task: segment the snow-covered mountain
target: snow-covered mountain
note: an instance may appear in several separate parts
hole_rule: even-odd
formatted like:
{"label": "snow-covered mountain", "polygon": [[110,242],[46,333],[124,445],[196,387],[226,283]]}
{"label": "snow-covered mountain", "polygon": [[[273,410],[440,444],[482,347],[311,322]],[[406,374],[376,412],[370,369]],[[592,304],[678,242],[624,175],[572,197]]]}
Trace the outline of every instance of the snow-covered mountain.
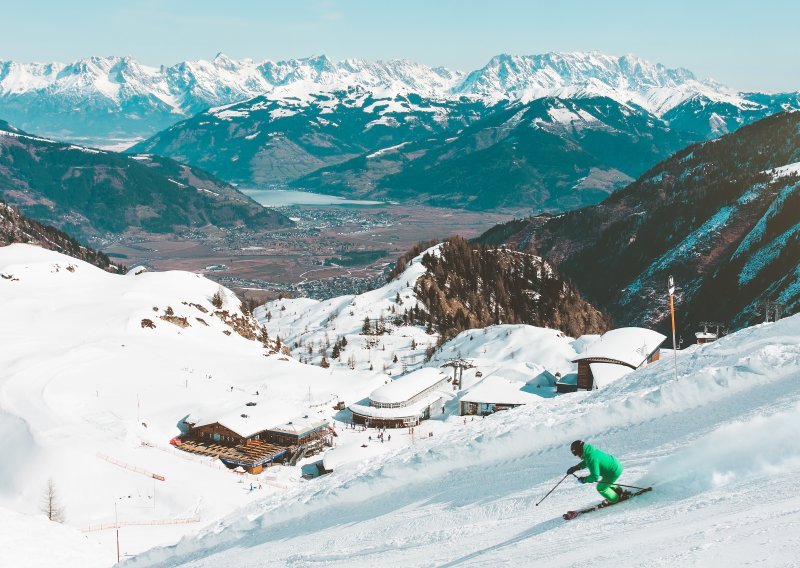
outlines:
{"label": "snow-covered mountain", "polygon": [[681,150],[599,204],[556,216],[538,216],[489,230],[480,240],[487,244],[514,243],[520,250],[537,251],[573,280],[590,301],[609,310],[616,325],[661,325],[666,332],[669,322],[665,282],[671,274],[679,284],[679,326],[688,338],[702,320],[722,321],[736,328],[763,320],[762,302],[779,301],[787,314],[800,310],[800,181],[800,111],[780,113],[744,127],[731,134]]}
{"label": "snow-covered mountain", "polygon": [[[116,560],[114,532],[108,528],[118,520],[122,525],[120,541],[122,555],[137,553],[159,542],[169,543],[271,491],[283,494],[300,480],[300,467],[272,468],[258,479],[264,489],[248,493],[242,479],[214,460],[205,460],[171,448],[170,439],[180,434],[179,425],[189,413],[222,414],[255,401],[274,425],[311,413],[333,416],[336,396],[348,401],[359,400],[383,382],[377,373],[343,372],[302,365],[277,348],[274,337],[265,339],[257,322],[243,310],[235,294],[198,274],[176,271],[157,273],[134,268],[125,275],[111,274],[78,259],[27,244],[0,246],[0,369],[0,427],[5,457],[0,463],[0,525],[4,529],[2,566],[111,566]],[[67,520],[63,526],[46,520],[40,512],[40,499],[50,477]],[[26,556],[34,543],[50,543],[39,555]],[[165,477],[163,481],[152,479],[152,472]]]}
{"label": "snow-covered mountain", "polygon": [[271,61],[235,60],[219,53],[212,61],[187,61],[158,68],[142,65],[130,57],[93,57],[69,63],[31,64],[0,60],[0,116],[25,128],[53,136],[98,138],[133,137],[148,135],[207,108],[242,101],[271,91],[280,86],[290,86],[297,92],[307,93],[345,89],[352,86],[408,91],[429,96],[448,92],[461,77],[462,73],[401,60],[378,62],[350,59],[335,63],[323,56],[275,62]]}
{"label": "snow-covered mountain", "polygon": [[59,142],[26,133],[0,120],[0,197],[36,219],[70,231],[77,236],[88,236],[103,232],[120,233],[135,227],[154,232],[170,232],[179,227],[213,225],[222,226],[248,226],[265,230],[292,225],[292,221],[276,211],[262,207],[229,184],[198,168],[189,166],[158,156],[134,156]]}
{"label": "snow-covered mountain", "polygon": [[209,107],[235,103],[282,88],[284,98],[354,88],[386,90],[396,93],[412,93],[431,98],[456,98],[467,96],[481,99],[490,104],[502,100],[529,100],[546,96],[566,98],[609,97],[621,103],[636,104],[659,117],[688,99],[698,97],[744,109],[763,108],[764,103],[726,88],[713,81],[699,79],[686,69],[670,69],[630,55],[618,57],[592,52],[572,52],[524,56],[498,55],[483,67],[468,74],[440,67],[433,67],[405,60],[375,61],[351,59],[335,62],[323,55],[283,61],[234,60],[220,53],[212,60],[187,61],[159,68],[142,65],[130,57],[93,57],[69,63],[24,63],[0,60],[0,116],[29,130],[67,138],[132,138],[146,136]]}
{"label": "snow-covered mountain", "polygon": [[[274,300],[255,310],[254,314],[272,337],[279,337],[298,360],[312,364],[342,368],[378,370],[394,376],[426,365],[430,358],[448,351],[440,346],[460,332],[483,327],[491,323],[528,324],[550,328],[549,337],[598,333],[607,330],[608,321],[540,258],[511,251],[474,247],[462,239],[454,238],[413,255],[417,249],[413,249],[400,260],[403,269],[384,286],[362,294],[336,297],[324,301],[302,298]],[[560,366],[552,372],[566,370]]]}
{"label": "snow-covered mountain", "polygon": [[[416,432],[394,429],[388,442],[375,443],[375,432],[346,428],[348,412],[333,409],[332,400],[359,401],[391,377],[377,366],[385,351],[352,338],[347,345],[374,356],[372,372],[363,358],[355,367],[303,365],[278,348],[275,334],[267,340],[231,292],[198,275],[181,272],[112,274],[55,252],[17,243],[0,249],[0,341],[0,426],[6,459],[0,462],[0,522],[5,561],[18,568],[111,566],[117,559],[115,525],[127,566],[255,567],[317,564],[348,566],[391,562],[399,566],[574,564],[612,565],[680,562],[694,566],[756,561],[777,566],[792,566],[799,502],[794,483],[800,452],[795,432],[800,425],[800,315],[739,331],[710,344],[690,348],[677,354],[678,380],[669,355],[597,391],[555,396],[551,386],[535,384],[525,406],[472,420],[456,415],[461,392],[452,391],[444,413],[422,423]],[[168,445],[187,413],[221,413],[255,401],[279,422],[310,411],[331,420],[337,431],[333,452],[344,452],[332,475],[301,481],[300,467],[278,466],[246,479],[213,462],[184,454]],[[544,370],[566,372],[592,338],[572,339],[555,330],[521,325],[501,325],[459,333],[426,365],[437,368],[450,357],[467,357],[479,367],[464,373],[464,385],[525,384]],[[391,307],[391,302],[413,302],[411,280],[424,274],[419,262],[411,262],[391,289],[334,302],[286,301],[258,314],[266,324],[282,326],[286,346],[305,332],[315,333],[315,344]],[[600,500],[591,487],[566,482],[539,506],[535,505],[575,461],[567,446],[580,437],[617,456],[626,467],[621,483],[654,487],[653,493],[566,524],[560,514]],[[52,477],[67,523],[50,523],[38,512],[40,496]],[[605,540],[605,555],[597,557],[597,541],[621,531],[626,538]],[[248,328],[261,338],[246,338]]]}
{"label": "snow-covered mountain", "polygon": [[[546,97],[527,102],[501,102],[483,110],[479,119],[459,131],[451,130],[371,151],[341,163],[321,168],[292,182],[294,187],[351,197],[423,202],[441,206],[483,209],[537,210],[560,211],[595,203],[639,176],[656,162],[699,138],[697,134],[674,129],[665,121],[637,106],[620,103],[607,97],[568,99]],[[209,170],[222,166],[208,164]]]}
{"label": "snow-covered mountain", "polygon": [[369,89],[357,86],[335,91],[310,93],[297,85],[280,86],[267,94],[234,104],[211,108],[171,127],[134,146],[130,151],[171,156],[183,162],[200,164],[227,180],[248,185],[269,186],[288,183],[311,172],[384,148],[400,145],[462,128],[476,120],[486,109],[482,102],[465,99],[436,99],[410,93],[398,93],[389,88]]}
{"label": "snow-covered mountain", "polygon": [[[114,525],[120,523],[121,554],[128,556],[159,544],[170,544],[273,492],[290,500],[301,483],[301,467],[320,459],[312,456],[297,466],[280,465],[246,478],[228,470],[217,461],[183,453],[169,445],[187,414],[222,415],[254,403],[272,426],[310,413],[330,420],[337,431],[335,450],[355,451],[358,459],[377,459],[420,440],[396,434],[388,444],[369,444],[369,433],[347,429],[348,416],[334,407],[337,401],[355,403],[392,378],[380,364],[394,352],[412,368],[424,362],[424,346],[436,338],[418,327],[382,337],[388,343],[385,351],[354,329],[346,352],[357,356],[353,369],[334,361],[328,369],[292,358],[288,349],[304,355],[306,350],[294,347],[303,326],[315,327],[314,343],[359,323],[365,314],[377,314],[400,293],[410,307],[407,284],[425,270],[415,261],[391,287],[354,298],[338,299],[339,308],[351,301],[354,313],[331,318],[336,301],[310,306],[307,300],[288,300],[273,307],[275,318],[259,313],[270,335],[243,309],[234,294],[202,276],[179,271],[159,273],[134,268],[125,275],[110,274],[80,260],[24,243],[0,247],[0,368],[0,428],[6,457],[0,464],[0,525],[5,530],[2,542],[13,542],[2,558],[16,568],[45,567],[57,561],[66,566],[110,566],[116,559]],[[476,359],[484,376],[502,376],[521,385],[544,370],[568,372],[582,344],[553,329],[503,325],[461,334],[445,346],[429,365],[435,368],[457,353]],[[48,522],[39,511],[41,494],[51,477],[66,518],[64,525]],[[38,556],[26,556],[38,539],[54,544]],[[429,431],[443,432],[462,421],[429,423]],[[464,376],[470,386],[480,379],[474,370]],[[456,403],[448,403],[448,417],[455,412]],[[247,490],[250,483],[262,486],[257,490]],[[285,329],[293,318],[295,331]],[[153,472],[166,479],[153,481]],[[419,349],[409,346],[416,337]]]}
{"label": "snow-covered mountain", "polygon": [[702,95],[740,105],[749,104],[734,92],[711,80],[700,80],[690,71],[683,68],[673,69],[630,55],[617,57],[595,52],[578,52],[552,53],[538,55],[518,56],[505,54],[494,57],[484,67],[469,73],[453,92],[476,95],[494,100],[513,99],[530,100],[546,97],[572,98],[607,97],[622,102],[635,104],[659,116],[691,96]]}

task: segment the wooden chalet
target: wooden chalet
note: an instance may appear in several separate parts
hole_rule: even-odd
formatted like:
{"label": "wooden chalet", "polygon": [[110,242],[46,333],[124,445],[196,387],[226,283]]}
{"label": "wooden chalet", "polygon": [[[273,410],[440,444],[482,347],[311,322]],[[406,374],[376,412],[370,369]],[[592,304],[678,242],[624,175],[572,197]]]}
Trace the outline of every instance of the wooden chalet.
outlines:
{"label": "wooden chalet", "polygon": [[[629,327],[615,329],[605,333],[587,347],[584,353],[572,362],[578,364],[578,369],[575,390],[592,390],[603,387],[635,370],[658,360],[660,356],[660,347],[667,337],[657,332],[643,328]],[[562,385],[556,385],[560,392],[569,392],[565,387],[562,391]]]}
{"label": "wooden chalet", "polygon": [[320,451],[325,444],[330,445],[330,432],[327,420],[310,418],[306,415],[275,426],[272,412],[266,407],[259,407],[256,402],[249,402],[235,410],[210,420],[189,415],[183,422],[187,429],[185,434],[174,441],[175,445],[189,452],[218,458],[231,468],[240,466],[250,473],[257,474],[266,466],[279,461],[286,461],[292,465],[305,455]]}
{"label": "wooden chalet", "polygon": [[261,472],[264,466],[286,459],[290,448],[269,441],[265,435],[269,425],[269,413],[260,412],[256,402],[248,402],[241,408],[212,419],[205,419],[190,415],[183,421],[187,429],[186,433],[174,441],[175,445],[181,449],[193,453],[217,458],[231,468],[240,466],[250,473],[256,474]]}

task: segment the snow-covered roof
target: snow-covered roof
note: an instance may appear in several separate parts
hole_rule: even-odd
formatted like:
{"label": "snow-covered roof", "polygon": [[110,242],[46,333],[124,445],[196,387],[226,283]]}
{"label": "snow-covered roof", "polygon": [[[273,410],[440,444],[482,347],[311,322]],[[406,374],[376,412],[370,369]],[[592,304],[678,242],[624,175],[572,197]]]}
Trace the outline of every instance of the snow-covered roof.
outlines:
{"label": "snow-covered roof", "polygon": [[318,429],[327,426],[329,422],[325,419],[305,416],[294,418],[282,425],[268,428],[269,431],[289,434],[297,436],[301,436],[307,433]]}
{"label": "snow-covered roof", "polygon": [[365,459],[365,448],[355,444],[338,447],[325,452],[323,456],[322,461],[323,467],[327,470],[332,471],[344,464],[359,461]]}
{"label": "snow-covered roof", "polygon": [[590,367],[594,382],[594,388],[602,388],[622,377],[630,374],[634,370],[626,366],[613,363],[590,363]]}
{"label": "snow-covered roof", "polygon": [[527,384],[514,381],[510,381],[504,378],[497,376],[490,376],[483,380],[477,385],[471,388],[466,394],[461,397],[461,402],[500,404],[524,404],[532,402],[541,398],[536,395],[522,390]]}
{"label": "snow-covered roof", "polygon": [[700,339],[713,340],[717,339],[718,335],[715,333],[705,331],[707,332],[696,332],[695,335],[698,340]]}
{"label": "snow-covered roof", "polygon": [[617,361],[634,369],[639,367],[646,359],[652,353],[662,344],[666,337],[658,332],[644,328],[634,327],[612,329],[600,336],[598,340],[588,345],[585,351],[572,362],[588,359],[606,359]]}
{"label": "snow-covered roof", "polygon": [[396,419],[415,418],[420,417],[426,408],[442,399],[443,394],[434,392],[430,395],[423,398],[407,406],[395,408],[390,408],[376,407],[358,404],[349,405],[348,409],[355,414],[372,418],[389,419]]}
{"label": "snow-covered roof", "polygon": [[558,379],[557,384],[566,385],[577,385],[577,381],[578,375],[577,373],[568,373]]}
{"label": "snow-covered roof", "polygon": [[525,382],[528,387],[533,387],[554,386],[558,380],[556,376],[547,370],[543,370],[542,372]]}
{"label": "snow-covered roof", "polygon": [[371,393],[370,398],[371,401],[384,404],[391,403],[401,403],[409,400],[440,382],[447,379],[448,375],[436,368],[424,368],[407,375],[398,378],[380,387]]}
{"label": "snow-covered roof", "polygon": [[218,423],[242,437],[248,438],[268,429],[276,420],[275,416],[263,405],[260,409],[258,403],[254,406],[248,406],[244,405],[235,409],[216,416],[212,415],[201,416],[196,414],[190,414],[184,421],[197,427]]}

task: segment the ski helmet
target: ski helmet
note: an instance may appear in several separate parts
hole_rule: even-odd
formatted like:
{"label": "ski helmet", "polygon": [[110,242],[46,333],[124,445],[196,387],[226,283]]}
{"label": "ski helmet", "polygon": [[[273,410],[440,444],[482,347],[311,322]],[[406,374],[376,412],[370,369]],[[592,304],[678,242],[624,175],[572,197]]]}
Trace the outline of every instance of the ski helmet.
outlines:
{"label": "ski helmet", "polygon": [[572,454],[579,457],[583,455],[584,446],[584,442],[580,440],[577,440],[571,443],[570,449]]}

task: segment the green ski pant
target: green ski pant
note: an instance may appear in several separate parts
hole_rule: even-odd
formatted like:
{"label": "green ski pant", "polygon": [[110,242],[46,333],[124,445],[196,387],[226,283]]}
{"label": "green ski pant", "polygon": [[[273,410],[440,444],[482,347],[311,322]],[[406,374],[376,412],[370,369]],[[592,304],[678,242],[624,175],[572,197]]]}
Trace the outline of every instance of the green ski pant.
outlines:
{"label": "green ski pant", "polygon": [[615,485],[611,485],[621,476],[621,471],[613,475],[607,476],[603,476],[596,486],[598,493],[610,502],[614,503],[619,500],[619,495],[614,490]]}

